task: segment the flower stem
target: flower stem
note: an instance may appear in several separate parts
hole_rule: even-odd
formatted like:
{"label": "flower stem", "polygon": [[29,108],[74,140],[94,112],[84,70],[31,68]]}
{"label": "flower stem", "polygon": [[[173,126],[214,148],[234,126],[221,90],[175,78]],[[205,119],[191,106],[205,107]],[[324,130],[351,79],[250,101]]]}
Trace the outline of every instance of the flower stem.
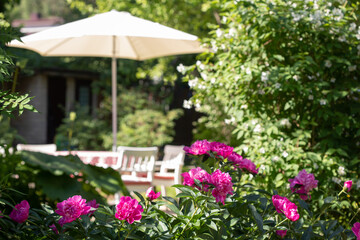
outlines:
{"label": "flower stem", "polygon": [[195,214],[199,208],[198,204],[197,206],[196,204],[196,208],[192,215],[190,219],[185,226],[180,234],[181,235],[182,235],[189,224],[192,220]]}
{"label": "flower stem", "polygon": [[350,225],[352,221],[355,217],[360,211],[360,208],[358,208],[356,212],[352,218],[349,222]]}

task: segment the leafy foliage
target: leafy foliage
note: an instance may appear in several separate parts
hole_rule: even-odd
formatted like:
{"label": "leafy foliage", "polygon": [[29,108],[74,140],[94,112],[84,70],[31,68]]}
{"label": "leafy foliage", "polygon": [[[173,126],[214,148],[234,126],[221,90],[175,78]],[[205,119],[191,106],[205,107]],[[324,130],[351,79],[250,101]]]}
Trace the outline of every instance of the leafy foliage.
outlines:
{"label": "leafy foliage", "polygon": [[0,36],[0,82],[1,86],[0,93],[0,114],[4,114],[11,117],[14,111],[18,111],[20,116],[25,109],[36,112],[33,106],[29,104],[31,98],[28,94],[22,95],[14,92],[10,92],[6,87],[5,82],[11,82],[12,80],[11,76],[13,71],[15,70],[15,66],[11,55],[9,55],[5,47],[5,44],[16,38],[19,34],[18,31],[11,27],[9,23],[4,20],[4,15],[0,12],[0,25],[1,31]]}
{"label": "leafy foliage", "polygon": [[[181,110],[171,110],[165,114],[160,111],[148,109],[142,110],[136,110],[133,114],[129,114],[124,117],[121,121],[120,128],[117,137],[119,145],[126,146],[162,146],[171,142],[175,134],[174,127],[174,121],[180,116]],[[112,142],[111,141],[112,138],[106,138],[105,143],[110,147]]]}
{"label": "leafy foliage", "polygon": [[68,118],[63,119],[63,123],[57,128],[57,133],[55,137],[55,141],[57,146],[57,149],[62,150],[76,149],[83,150],[105,150],[101,136],[109,131],[105,121],[101,120],[90,115],[88,109],[78,108],[78,111],[69,113]]}
{"label": "leafy foliage", "polygon": [[[331,219],[331,211],[353,211],[353,207],[349,205],[343,209],[340,202],[348,202],[349,194],[345,189],[334,189],[331,196],[324,199],[317,199],[313,196],[311,200],[304,201],[296,194],[287,194],[291,201],[297,205],[300,218],[295,221],[291,221],[285,217],[283,213],[277,212],[271,199],[272,196],[277,194],[276,190],[269,192],[257,186],[255,180],[251,183],[244,183],[243,177],[249,174],[246,172],[234,167],[232,162],[225,158],[221,157],[214,152],[208,152],[203,155],[193,156],[195,166],[202,165],[212,173],[216,169],[230,174],[234,193],[226,197],[224,204],[217,202],[213,189],[218,187],[222,188],[222,183],[210,184],[207,191],[199,190],[205,182],[201,182],[193,175],[194,187],[182,185],[173,185],[181,191],[175,198],[165,197],[161,200],[152,201],[135,192],[143,210],[141,219],[130,224],[125,220],[120,220],[115,217],[116,208],[101,204],[92,215],[82,215],[74,221],[64,224],[60,224],[58,215],[50,205],[42,204],[40,209],[31,207],[28,220],[24,223],[16,223],[8,217],[10,209],[6,209],[1,213],[5,216],[0,219],[0,227],[5,230],[0,232],[0,236],[15,239],[28,238],[77,239],[202,239],[279,239],[276,230],[286,230],[286,239],[355,239],[350,229],[358,212],[353,212],[352,217],[346,225],[339,224],[338,220]],[[10,195],[19,194],[16,190],[0,186],[1,197],[0,202],[3,206],[11,207],[13,203],[7,199]],[[125,216],[130,207],[126,205],[121,214]],[[322,209],[313,208],[315,201],[320,205]],[[320,187],[322,191],[324,187]]]}
{"label": "leafy foliage", "polygon": [[[58,156],[54,156],[42,153],[23,151],[22,152],[13,154],[0,155],[0,162],[3,167],[0,169],[1,176],[9,176],[6,185],[9,187],[14,188],[28,195],[29,202],[36,206],[39,206],[39,201],[45,201],[54,206],[56,202],[70,196],[79,194],[96,199],[100,202],[105,203],[108,195],[121,191],[128,195],[128,192],[125,187],[118,172],[110,168],[106,169],[90,165],[86,165],[76,156],[70,155],[66,157]],[[23,195],[17,196],[13,200],[16,200]]]}
{"label": "leafy foliage", "polygon": [[[117,141],[119,145],[130,146],[161,146],[171,142],[175,134],[174,130],[175,120],[179,118],[182,112],[180,109],[175,110],[163,111],[163,106],[167,104],[167,99],[166,90],[162,93],[156,93],[155,89],[144,90],[144,88],[120,88],[118,96],[118,118],[120,125],[118,132]],[[76,148],[82,150],[102,150],[111,149],[112,143],[112,138],[111,129],[107,126],[111,126],[111,99],[108,95],[102,103],[102,106],[95,118],[88,113],[87,109],[78,109],[75,114],[73,120],[70,116],[62,121],[63,123],[57,130],[56,140],[58,149],[72,149]]]}
{"label": "leafy foliage", "polygon": [[198,121],[197,137],[224,141],[236,145],[239,152],[254,160],[263,173],[263,178],[259,179],[269,189],[282,186],[287,183],[286,178],[305,167],[319,174],[319,179],[335,186],[347,176],[358,176],[359,168],[353,164],[359,161],[359,116],[359,78],[357,68],[359,61],[359,28],[357,20],[359,16],[359,4],[354,1],[294,1],[214,1],[221,9],[221,24],[214,25],[209,38],[203,39],[209,51],[201,56],[196,65],[185,67],[189,74],[186,80],[195,93],[189,103],[205,115]]}

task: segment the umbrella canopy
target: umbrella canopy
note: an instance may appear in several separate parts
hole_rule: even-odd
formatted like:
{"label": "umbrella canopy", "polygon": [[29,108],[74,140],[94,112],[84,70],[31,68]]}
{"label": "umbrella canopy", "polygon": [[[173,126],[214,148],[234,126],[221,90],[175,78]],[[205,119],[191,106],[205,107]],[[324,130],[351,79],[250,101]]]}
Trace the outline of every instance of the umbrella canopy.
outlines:
{"label": "umbrella canopy", "polygon": [[91,17],[69,23],[33,34],[21,38],[22,42],[15,40],[11,41],[7,46],[30,49],[38,53],[43,56],[75,56],[108,57],[112,57],[112,121],[113,143],[113,152],[116,148],[117,121],[116,86],[116,59],[121,58],[137,60],[143,60],[165,56],[195,53],[199,53],[203,51],[196,36],[156,23],[133,16],[127,12],[120,12],[113,10],[108,12],[95,15]]}

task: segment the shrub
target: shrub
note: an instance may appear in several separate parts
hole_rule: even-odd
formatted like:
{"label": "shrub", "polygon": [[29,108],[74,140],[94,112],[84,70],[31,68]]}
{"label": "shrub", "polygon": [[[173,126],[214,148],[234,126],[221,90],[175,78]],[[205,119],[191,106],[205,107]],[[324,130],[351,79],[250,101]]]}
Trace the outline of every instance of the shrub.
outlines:
{"label": "shrub", "polygon": [[[302,171],[290,181],[293,189],[282,192],[278,192],[275,188],[270,192],[258,187],[255,181],[249,182],[242,178],[250,174],[255,178],[259,177],[253,169],[253,162],[234,152],[232,148],[222,143],[203,140],[184,149],[187,153],[191,155],[197,168],[183,174],[184,180],[183,185],[173,185],[181,191],[176,198],[165,197],[161,200],[154,200],[159,196],[150,188],[146,193],[145,198],[140,194],[135,192],[137,199],[127,196],[121,197],[119,203],[110,207],[87,200],[78,195],[73,196],[57,204],[56,210],[42,203],[42,209],[28,208],[20,209],[21,223],[14,222],[6,209],[1,211],[0,225],[1,229],[0,236],[17,239],[23,238],[38,239],[42,238],[59,239],[217,239],[276,239],[285,237],[289,239],[354,239],[359,236],[359,211],[350,206],[342,209],[340,201],[348,201],[352,194],[350,181],[346,183],[343,188],[336,189],[332,192],[336,196],[328,196],[324,199],[316,198],[316,192],[323,191],[327,186],[317,186],[316,175]],[[331,211],[351,212],[352,218],[342,225],[336,220],[332,218]],[[166,206],[169,211],[161,211],[160,206]],[[237,154],[237,159],[230,158],[231,154]],[[321,208],[313,207],[316,201]],[[0,202],[10,203],[6,198]],[[303,193],[308,197],[303,201]]]}
{"label": "shrub", "polygon": [[357,176],[359,172],[359,147],[360,141],[359,120],[359,75],[356,69],[359,64],[360,29],[358,25],[359,11],[359,3],[355,1],[287,1],[283,0],[249,1],[213,1],[222,8],[220,25],[214,26],[209,38],[203,40],[209,50],[201,56],[196,65],[182,68],[190,73],[185,77],[194,93],[193,97],[185,102],[186,107],[193,107],[204,115],[197,123],[196,137],[222,141],[233,145],[238,152],[257,161],[262,177],[257,179],[269,190],[286,185],[288,178],[305,168],[317,174],[319,181],[333,188],[350,176]]}

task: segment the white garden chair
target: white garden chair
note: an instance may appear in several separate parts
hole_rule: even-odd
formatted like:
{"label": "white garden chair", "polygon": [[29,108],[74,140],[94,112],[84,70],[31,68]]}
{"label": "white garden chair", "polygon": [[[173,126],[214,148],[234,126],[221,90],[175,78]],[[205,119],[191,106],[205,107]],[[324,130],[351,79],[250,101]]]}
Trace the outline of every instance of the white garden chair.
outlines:
{"label": "white garden chair", "polygon": [[155,172],[153,182],[153,186],[161,186],[161,190],[162,196],[166,196],[166,187],[169,187],[175,184],[182,184],[182,178],[181,174],[183,165],[184,165],[185,153],[183,150],[184,146],[170,145],[166,145],[164,149],[164,156],[162,161],[157,162],[160,166],[160,172]]}
{"label": "white garden chair", "polygon": [[[119,154],[119,159],[116,165],[110,166],[112,167],[120,172],[123,181],[129,191],[146,192],[147,189],[153,185],[152,183],[154,174],[155,160],[157,159],[158,151],[158,147],[130,147],[118,146],[117,150]],[[115,194],[115,201],[119,201],[119,194]]]}

